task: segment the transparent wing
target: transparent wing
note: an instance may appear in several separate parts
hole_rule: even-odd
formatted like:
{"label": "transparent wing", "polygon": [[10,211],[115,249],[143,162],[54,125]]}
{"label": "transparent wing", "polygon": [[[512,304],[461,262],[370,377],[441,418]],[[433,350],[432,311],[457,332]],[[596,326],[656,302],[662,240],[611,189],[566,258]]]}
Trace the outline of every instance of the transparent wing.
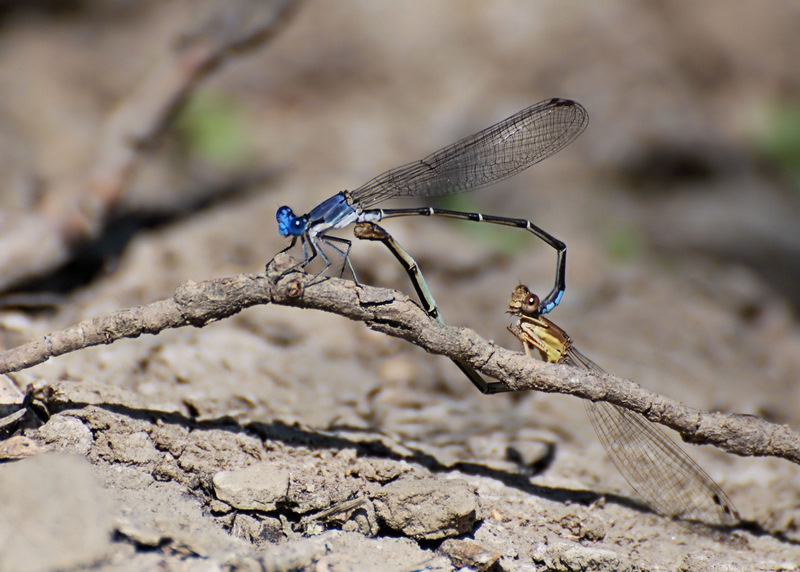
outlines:
{"label": "transparent wing", "polygon": [[510,177],[556,153],[580,135],[588,124],[588,113],[579,103],[564,99],[552,99],[531,106],[492,126],[448,146],[418,161],[401,166],[381,174],[350,193],[353,200],[358,206],[365,208],[392,197],[408,196],[427,197],[470,191]]}
{"label": "transparent wing", "polygon": [[[733,525],[739,522],[739,516],[731,501],[713,479],[663,432],[643,416],[639,414],[610,403],[585,401],[587,413],[598,437],[612,462],[635,491],[659,513],[714,525]],[[598,373],[604,373],[602,369],[574,348],[569,346],[564,363]]]}

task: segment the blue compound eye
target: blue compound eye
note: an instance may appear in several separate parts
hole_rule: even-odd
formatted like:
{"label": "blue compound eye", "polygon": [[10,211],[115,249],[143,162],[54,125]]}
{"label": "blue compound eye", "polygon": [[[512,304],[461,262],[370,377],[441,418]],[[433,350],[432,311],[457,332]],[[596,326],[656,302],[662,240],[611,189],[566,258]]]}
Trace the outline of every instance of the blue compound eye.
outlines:
{"label": "blue compound eye", "polygon": [[304,215],[300,217],[295,216],[291,208],[287,206],[281,206],[276,213],[276,218],[278,223],[279,233],[283,236],[301,236],[306,230],[308,222],[308,217]]}
{"label": "blue compound eye", "polygon": [[296,236],[301,236],[306,229],[307,223],[307,219],[304,217],[296,217],[291,220],[290,225],[290,234]]}

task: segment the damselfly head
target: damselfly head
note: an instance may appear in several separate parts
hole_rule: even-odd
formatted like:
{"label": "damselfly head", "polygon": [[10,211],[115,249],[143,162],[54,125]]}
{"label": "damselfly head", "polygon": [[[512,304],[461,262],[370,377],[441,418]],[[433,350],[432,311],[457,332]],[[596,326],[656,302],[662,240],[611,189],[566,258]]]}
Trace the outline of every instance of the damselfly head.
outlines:
{"label": "damselfly head", "polygon": [[281,206],[276,213],[280,236],[300,236],[306,231],[308,223],[308,219],[307,215],[297,217],[289,206]]}
{"label": "damselfly head", "polygon": [[538,317],[540,301],[538,296],[530,291],[527,286],[521,284],[514,288],[510,301],[508,313],[516,315],[534,317]]}

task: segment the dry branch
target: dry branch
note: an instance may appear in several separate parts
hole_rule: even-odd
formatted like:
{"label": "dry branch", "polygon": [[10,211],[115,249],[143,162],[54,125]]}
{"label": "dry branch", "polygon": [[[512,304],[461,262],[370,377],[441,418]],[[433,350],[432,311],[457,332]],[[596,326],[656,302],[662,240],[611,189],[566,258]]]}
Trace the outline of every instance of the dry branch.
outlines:
{"label": "dry branch", "polygon": [[[196,18],[201,22],[191,35],[185,34],[174,42],[174,49],[165,54],[153,72],[138,85],[107,119],[99,137],[98,151],[88,174],[65,179],[54,185],[37,211],[29,213],[3,213],[0,240],[0,291],[8,290],[26,281],[52,272],[70,260],[75,247],[97,238],[129,189],[132,175],[144,157],[143,150],[173,124],[178,111],[199,83],[230,58],[258,47],[280,30],[294,12],[299,2],[292,0],[227,0],[206,5],[212,9]],[[31,251],[32,243],[36,245],[35,254]]]}
{"label": "dry branch", "polygon": [[187,326],[200,327],[235,314],[251,306],[268,303],[327,311],[364,323],[373,330],[404,339],[432,353],[466,361],[482,373],[503,381],[512,390],[533,390],[574,395],[586,399],[609,402],[642,414],[648,419],[677,431],[687,442],[710,445],[741,456],[776,456],[800,464],[800,436],[787,427],[770,423],[754,416],[705,412],[649,391],[630,381],[611,375],[599,375],[567,366],[547,364],[501,347],[482,338],[471,329],[447,326],[434,321],[413,301],[397,291],[366,286],[335,278],[315,279],[299,271],[281,275],[296,262],[287,255],[280,255],[263,272],[200,282],[187,282],[177,288],[172,298],[136,308],[123,309],[108,316],[85,321],[64,330],[46,335],[0,354],[0,373],[19,371],[69,352],[147,333],[154,334],[166,329]]}

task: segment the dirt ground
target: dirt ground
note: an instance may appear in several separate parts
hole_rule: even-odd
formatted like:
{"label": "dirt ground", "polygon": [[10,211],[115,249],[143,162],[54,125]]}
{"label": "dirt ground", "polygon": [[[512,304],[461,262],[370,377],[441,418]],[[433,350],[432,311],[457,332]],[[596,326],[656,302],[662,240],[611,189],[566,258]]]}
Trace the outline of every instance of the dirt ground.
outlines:
{"label": "dirt ground", "polygon": [[[236,57],[193,89],[191,108],[146,153],[99,238],[73,249],[70,264],[38,270],[35,277],[11,286],[0,313],[0,333],[4,349],[95,316],[167,298],[181,282],[257,271],[288,243],[276,231],[275,210],[286,204],[303,213],[341,189],[353,189],[381,171],[411,161],[540,100],[562,96],[582,102],[592,118],[585,134],[558,155],[498,186],[434,203],[441,206],[531,219],[569,245],[567,294],[551,318],[569,332],[579,349],[607,370],[701,409],[752,414],[800,429],[800,271],[800,203],[796,178],[769,152],[769,141],[788,119],[775,111],[798,103],[800,6],[786,2],[526,2],[306,2],[263,47]],[[481,396],[449,361],[334,315],[282,307],[257,307],[202,329],[180,329],[72,353],[0,379],[2,403],[19,404],[26,384],[55,389],[47,422],[32,416],[0,445],[0,570],[659,570],[800,570],[800,469],[785,460],[734,457],[708,447],[684,447],[726,491],[748,525],[726,530],[673,521],[648,511],[607,459],[577,398],[536,394]],[[61,182],[85,176],[101,148],[104,122],[214,2],[87,2],[0,3],[0,203],[3,235],[40,206]],[[553,251],[519,232],[419,217],[385,223],[421,266],[448,323],[469,327],[507,347],[517,348],[505,310],[511,291],[519,281],[544,294],[552,286]],[[413,292],[402,269],[378,244],[353,244],[353,262],[361,282]],[[229,193],[221,183],[266,168],[270,175],[255,186]],[[29,242],[31,268],[46,245]]]}

